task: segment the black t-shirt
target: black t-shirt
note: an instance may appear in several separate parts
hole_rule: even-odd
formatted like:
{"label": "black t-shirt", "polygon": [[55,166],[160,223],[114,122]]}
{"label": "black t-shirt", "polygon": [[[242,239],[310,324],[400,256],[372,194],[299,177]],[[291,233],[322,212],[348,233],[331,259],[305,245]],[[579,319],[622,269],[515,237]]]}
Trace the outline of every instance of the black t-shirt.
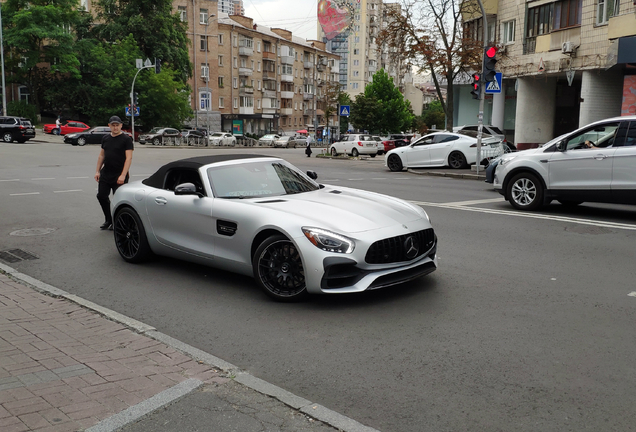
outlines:
{"label": "black t-shirt", "polygon": [[121,174],[125,164],[126,157],[125,150],[134,150],[132,139],[126,133],[122,133],[114,137],[110,134],[106,135],[102,138],[101,148],[104,149],[104,164],[100,174],[100,181],[111,183],[115,183]]}

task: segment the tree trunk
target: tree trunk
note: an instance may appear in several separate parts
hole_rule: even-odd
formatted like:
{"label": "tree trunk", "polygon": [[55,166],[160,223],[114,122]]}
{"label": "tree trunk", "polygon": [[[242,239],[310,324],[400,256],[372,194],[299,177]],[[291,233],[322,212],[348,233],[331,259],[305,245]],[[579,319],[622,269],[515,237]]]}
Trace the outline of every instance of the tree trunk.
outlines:
{"label": "tree trunk", "polygon": [[447,81],[447,87],[445,111],[446,121],[446,130],[452,131],[454,122],[454,101],[453,97],[454,93],[453,74],[449,73],[446,77]]}

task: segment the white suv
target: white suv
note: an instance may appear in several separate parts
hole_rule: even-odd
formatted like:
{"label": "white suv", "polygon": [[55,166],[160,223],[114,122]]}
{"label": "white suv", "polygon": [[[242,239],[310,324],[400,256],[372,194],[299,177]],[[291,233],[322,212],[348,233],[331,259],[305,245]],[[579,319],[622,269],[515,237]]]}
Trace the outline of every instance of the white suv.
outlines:
{"label": "white suv", "polygon": [[378,152],[378,147],[376,142],[371,135],[365,134],[352,134],[341,137],[340,141],[332,144],[329,149],[332,156],[344,153],[356,157],[359,155],[368,155],[372,157],[376,156]]}
{"label": "white suv", "polygon": [[577,205],[585,201],[630,204],[636,204],[636,116],[623,116],[595,122],[573,132],[558,137],[538,148],[504,155],[496,168],[493,185],[495,189],[507,199],[513,207],[522,210],[535,210],[555,199],[565,205]]}

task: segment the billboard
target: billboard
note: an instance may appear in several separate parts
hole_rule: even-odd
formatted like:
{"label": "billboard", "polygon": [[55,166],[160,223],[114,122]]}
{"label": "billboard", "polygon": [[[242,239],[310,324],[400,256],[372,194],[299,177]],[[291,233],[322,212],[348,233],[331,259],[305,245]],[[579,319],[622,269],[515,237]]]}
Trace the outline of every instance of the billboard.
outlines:
{"label": "billboard", "polygon": [[340,34],[349,32],[352,28],[356,9],[360,9],[360,4],[359,0],[319,0],[317,8],[317,12],[318,20],[321,26],[327,40],[331,40]]}

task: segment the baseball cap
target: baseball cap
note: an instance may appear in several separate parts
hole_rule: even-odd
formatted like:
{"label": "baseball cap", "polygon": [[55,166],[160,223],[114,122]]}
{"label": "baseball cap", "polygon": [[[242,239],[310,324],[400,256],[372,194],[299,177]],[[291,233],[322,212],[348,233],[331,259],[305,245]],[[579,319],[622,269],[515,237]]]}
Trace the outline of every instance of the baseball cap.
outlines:
{"label": "baseball cap", "polygon": [[122,124],[120,117],[116,116],[111,116],[109,120],[109,124],[116,123]]}

